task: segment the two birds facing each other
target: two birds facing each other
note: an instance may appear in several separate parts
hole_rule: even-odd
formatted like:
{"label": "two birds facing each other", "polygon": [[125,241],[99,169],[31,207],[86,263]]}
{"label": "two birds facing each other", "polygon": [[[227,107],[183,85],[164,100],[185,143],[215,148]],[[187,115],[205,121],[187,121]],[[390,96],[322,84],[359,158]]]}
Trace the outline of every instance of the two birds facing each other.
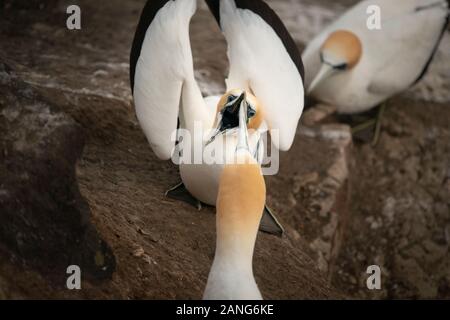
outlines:
{"label": "two birds facing each other", "polygon": [[[204,299],[260,299],[261,295],[253,277],[252,258],[258,228],[272,233],[281,234],[283,230],[274,216],[265,204],[265,186],[260,165],[264,151],[261,136],[264,132],[278,130],[279,139],[272,139],[276,148],[285,152],[292,145],[304,102],[304,83],[313,97],[337,106],[339,112],[348,113],[364,111],[410,86],[424,73],[436,49],[448,19],[448,7],[446,2],[437,0],[363,1],[351,9],[322,32],[309,44],[303,54],[307,75],[305,80],[302,58],[293,40],[277,15],[261,0],[205,0],[220,26],[228,44],[229,73],[226,80],[227,94],[203,98],[195,79],[189,35],[189,21],[196,10],[196,0],[149,0],[144,8],[134,38],[130,62],[130,78],[138,120],[155,154],[162,159],[170,159],[175,149],[172,135],[179,128],[188,130],[203,146],[226,142],[223,163],[180,164],[181,184],[170,190],[169,194],[196,204],[203,202],[217,207],[217,236],[215,257],[209,276]],[[381,6],[383,31],[371,31],[366,28],[366,8],[370,3]],[[207,134],[195,132],[197,123],[207,130]],[[410,30],[404,27],[407,22]]]}

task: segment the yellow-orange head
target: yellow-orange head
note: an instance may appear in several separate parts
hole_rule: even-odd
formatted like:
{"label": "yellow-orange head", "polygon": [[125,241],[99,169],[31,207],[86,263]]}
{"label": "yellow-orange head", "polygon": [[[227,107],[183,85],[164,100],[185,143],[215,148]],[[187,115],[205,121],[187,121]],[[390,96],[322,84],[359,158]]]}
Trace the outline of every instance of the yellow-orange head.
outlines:
{"label": "yellow-orange head", "polygon": [[232,89],[223,95],[219,101],[217,107],[217,113],[221,113],[222,115],[221,119],[227,121],[227,124],[229,124],[230,128],[238,127],[239,122],[238,116],[239,112],[239,96],[240,98],[244,92],[245,100],[248,106],[247,113],[248,122],[247,123],[247,128],[257,130],[263,121],[263,111],[261,105],[255,96],[251,93],[247,91],[238,89]]}
{"label": "yellow-orange head", "polygon": [[323,62],[331,64],[332,66],[339,67],[343,64],[345,64],[345,68],[349,69],[354,67],[359,61],[361,57],[362,53],[362,45],[357,35],[349,31],[345,30],[337,30],[329,35],[327,39],[324,43],[321,48],[321,53]]}
{"label": "yellow-orange head", "polygon": [[320,50],[320,57],[322,65],[320,69],[312,81],[307,91],[310,93],[333,74],[339,72],[349,70],[356,66],[361,58],[363,51],[361,42],[357,35],[352,32],[345,30],[338,30],[331,33],[323,44]]}

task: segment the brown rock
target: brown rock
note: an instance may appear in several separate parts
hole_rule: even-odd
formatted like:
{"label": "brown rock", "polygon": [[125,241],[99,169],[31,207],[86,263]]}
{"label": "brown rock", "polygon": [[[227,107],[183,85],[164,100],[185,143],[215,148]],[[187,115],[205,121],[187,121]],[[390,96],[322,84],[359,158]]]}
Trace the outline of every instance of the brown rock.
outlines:
{"label": "brown rock", "polygon": [[115,267],[115,259],[107,244],[101,239],[91,222],[89,207],[80,194],[75,176],[75,164],[83,149],[84,137],[80,128],[74,120],[40,97],[33,88],[21,81],[7,65],[0,62],[0,225],[0,247],[5,255],[34,267],[47,276],[58,281],[66,277],[65,270],[71,264],[79,265],[85,277],[95,280],[111,277]]}
{"label": "brown rock", "polygon": [[[348,208],[350,187],[348,178],[352,143],[350,131],[348,126],[339,124],[323,124],[319,122],[334,111],[333,107],[321,105],[317,108],[309,109],[305,115],[306,120],[301,123],[307,123],[312,126],[301,126],[294,144],[289,152],[281,154],[280,172],[275,176],[268,178],[269,205],[273,205],[276,212],[280,212],[282,222],[286,222],[295,228],[308,243],[319,269],[327,273],[331,273],[339,252],[349,214]],[[289,203],[289,211],[281,205]]]}

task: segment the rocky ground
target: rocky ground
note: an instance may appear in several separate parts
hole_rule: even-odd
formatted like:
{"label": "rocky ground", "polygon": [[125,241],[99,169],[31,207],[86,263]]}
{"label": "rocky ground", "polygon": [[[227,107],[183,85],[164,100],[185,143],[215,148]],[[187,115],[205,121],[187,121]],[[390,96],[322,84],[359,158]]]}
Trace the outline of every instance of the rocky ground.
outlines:
{"label": "rocky ground", "polygon": [[[4,222],[0,239],[0,298],[200,298],[214,252],[214,208],[205,208],[199,212],[188,205],[165,198],[164,191],[179,180],[175,165],[157,160],[148,146],[135,118],[128,82],[128,57],[134,30],[144,1],[110,1],[105,5],[76,0],[82,9],[82,30],[69,32],[65,26],[67,2],[54,0],[41,7],[37,1],[6,1],[0,16],[0,64],[1,93],[0,106],[0,140],[3,151],[0,155],[0,221]],[[352,144],[348,126],[329,121],[332,108],[322,105],[304,114],[292,151],[282,154],[279,175],[267,177],[268,201],[287,230],[283,239],[260,233],[256,247],[254,264],[257,281],[265,298],[335,298],[350,297],[371,298],[450,297],[450,202],[450,113],[445,68],[446,50],[439,52],[430,74],[421,85],[406,95],[391,100],[383,121],[381,138],[376,148],[366,144]],[[227,65],[225,44],[213,19],[202,5],[192,22],[191,31],[196,76],[205,95],[223,93]],[[340,1],[329,7],[327,1],[278,1],[268,1],[283,19],[300,47],[323,25],[355,1]],[[77,239],[75,247],[51,237],[33,243],[37,249],[53,248],[53,256],[24,254],[20,234],[15,227],[34,235],[40,230],[60,230],[61,239]],[[88,277],[83,279],[83,291],[69,291],[64,287],[65,265],[74,261],[86,266]],[[46,105],[51,111],[43,121],[47,128],[60,125],[61,116],[69,125],[68,134],[46,135],[37,142],[32,120],[41,117]],[[383,272],[381,291],[368,291],[365,284],[367,265],[379,264]],[[44,221],[40,226],[27,221],[46,214],[71,213],[71,223]],[[36,157],[36,150],[47,150],[62,157]],[[21,103],[14,103],[24,92],[34,92]],[[31,172],[31,190],[22,176]],[[26,191],[14,196],[4,196],[17,189]],[[60,172],[67,178],[50,180]],[[46,179],[65,191],[57,192]],[[35,171],[37,158],[43,165]],[[11,87],[11,76],[19,85]],[[62,206],[66,197],[70,210]],[[23,166],[10,165],[23,160]],[[442,48],[449,44],[447,35]]]}
{"label": "rocky ground", "polygon": [[[447,104],[442,104],[418,101],[400,97],[391,100],[383,121],[381,138],[375,149],[369,145],[358,146],[354,152],[355,170],[350,176],[353,191],[350,204],[352,213],[352,221],[349,225],[338,261],[337,271],[333,276],[333,284],[364,297],[391,298],[450,298],[450,254],[449,250],[450,238],[450,214],[449,210],[450,188],[450,111]],[[361,288],[366,279],[362,274],[367,264],[376,264],[382,266],[384,283],[381,290],[374,295]]]}

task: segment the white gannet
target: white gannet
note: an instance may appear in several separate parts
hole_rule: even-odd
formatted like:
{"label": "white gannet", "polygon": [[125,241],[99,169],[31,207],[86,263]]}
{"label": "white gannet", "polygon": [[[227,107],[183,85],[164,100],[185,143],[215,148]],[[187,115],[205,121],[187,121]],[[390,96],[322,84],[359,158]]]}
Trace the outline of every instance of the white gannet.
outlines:
{"label": "white gannet", "polygon": [[[338,113],[345,114],[364,112],[378,105],[390,97],[411,87],[423,77],[435,53],[446,28],[449,16],[448,0],[366,0],[360,2],[346,12],[317,35],[307,46],[302,55],[307,76],[305,82],[309,94],[318,100],[336,106]],[[380,7],[381,30],[369,30],[367,23],[368,17],[367,8],[373,5]]]}
{"label": "white gannet", "polygon": [[[152,0],[145,5],[134,38],[130,59],[130,78],[137,118],[154,152],[160,159],[167,160],[173,155],[175,144],[173,134],[178,128],[188,130],[195,141],[191,144],[193,153],[197,141],[204,146],[222,144],[226,137],[226,157],[233,156],[237,141],[238,111],[237,106],[244,95],[249,106],[249,128],[253,127],[254,131],[249,133],[249,144],[253,154],[261,154],[260,134],[266,130],[278,130],[279,139],[272,139],[275,146],[282,151],[288,150],[292,144],[304,103],[303,68],[301,57],[293,40],[277,15],[262,0],[211,0],[206,2],[220,25],[228,44],[229,74],[226,80],[227,93],[222,96],[203,97],[194,77],[193,62],[189,36],[189,22],[196,9],[196,0]],[[224,164],[208,164],[203,160],[201,164],[181,163],[179,167],[182,183],[170,191],[177,192],[185,187],[196,200],[211,205],[216,205],[219,180]],[[266,207],[261,229],[272,233],[282,233],[282,228]],[[209,134],[199,133],[196,127],[200,124],[205,129],[213,131],[215,139]]]}
{"label": "white gannet", "polygon": [[248,143],[246,121],[247,123],[247,108],[246,101],[241,102],[239,112],[239,118],[238,141],[234,155],[234,161],[226,164],[221,174],[217,199],[216,230],[216,247],[214,260],[208,278],[203,298],[209,300],[261,300],[262,296],[254,279],[252,261],[254,248],[259,224],[265,204],[266,192],[265,184],[261,169],[250,148]]}

